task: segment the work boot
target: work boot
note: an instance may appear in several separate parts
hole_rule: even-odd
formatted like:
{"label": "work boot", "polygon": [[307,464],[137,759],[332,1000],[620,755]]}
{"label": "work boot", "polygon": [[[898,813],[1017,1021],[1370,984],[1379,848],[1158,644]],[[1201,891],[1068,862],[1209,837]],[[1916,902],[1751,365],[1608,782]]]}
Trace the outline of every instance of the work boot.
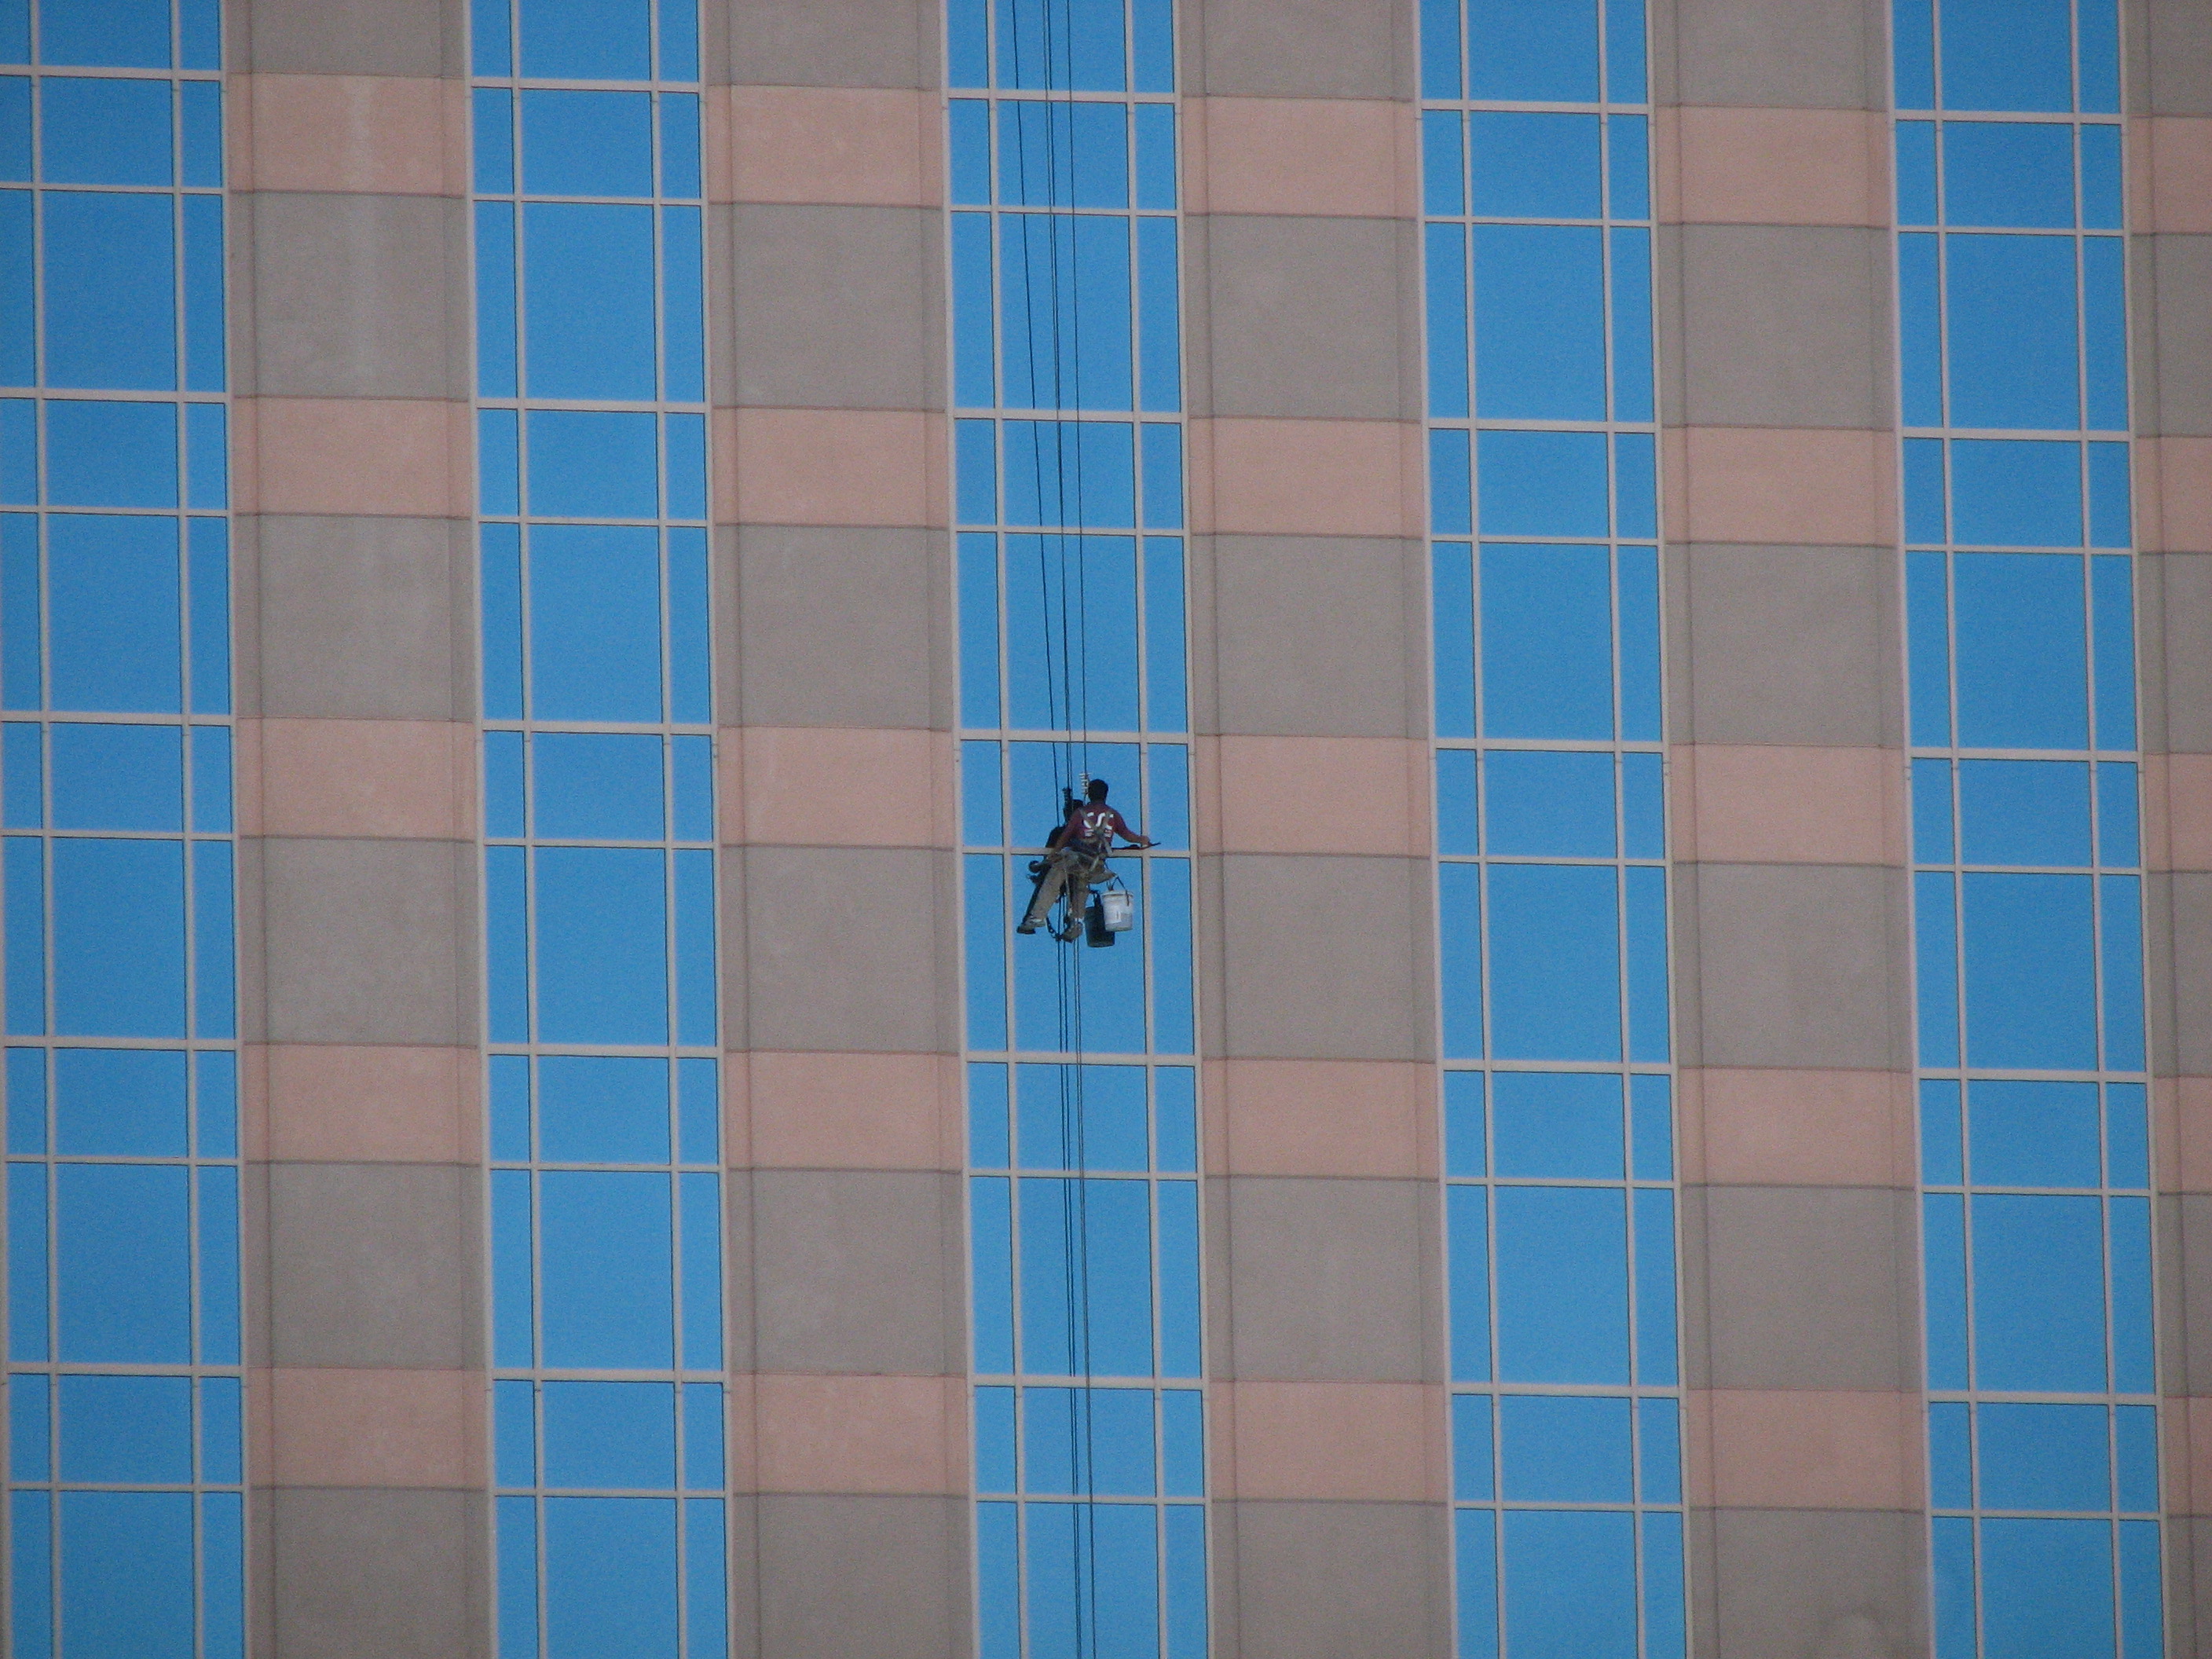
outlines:
{"label": "work boot", "polygon": [[1038,924],[1033,921],[1025,919],[1017,927],[1016,933],[1025,935],[1033,934],[1038,930]]}
{"label": "work boot", "polygon": [[1082,921],[1079,919],[1069,922],[1056,936],[1062,942],[1073,943],[1083,938],[1085,930]]}

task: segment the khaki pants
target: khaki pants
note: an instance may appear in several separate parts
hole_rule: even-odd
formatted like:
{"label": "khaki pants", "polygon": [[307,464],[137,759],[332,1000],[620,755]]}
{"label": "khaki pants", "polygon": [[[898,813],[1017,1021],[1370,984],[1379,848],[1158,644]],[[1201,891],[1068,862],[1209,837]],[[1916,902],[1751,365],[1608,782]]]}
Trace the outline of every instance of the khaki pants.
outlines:
{"label": "khaki pants", "polygon": [[1067,904],[1065,937],[1077,937],[1082,930],[1090,884],[1103,872],[1104,860],[1068,848],[1047,854],[1043,871],[1024,919],[1024,926],[1042,925],[1054,902],[1065,890]]}

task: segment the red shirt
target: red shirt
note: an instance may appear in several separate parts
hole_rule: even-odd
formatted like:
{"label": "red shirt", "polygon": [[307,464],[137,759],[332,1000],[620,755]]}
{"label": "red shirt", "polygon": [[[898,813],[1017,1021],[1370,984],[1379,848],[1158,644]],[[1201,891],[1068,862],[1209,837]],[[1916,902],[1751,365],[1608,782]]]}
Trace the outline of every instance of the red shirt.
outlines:
{"label": "red shirt", "polygon": [[1094,848],[1109,844],[1116,832],[1126,841],[1134,844],[1144,839],[1128,827],[1116,809],[1104,802],[1079,802],[1072,809],[1054,842],[1055,846],[1074,842]]}

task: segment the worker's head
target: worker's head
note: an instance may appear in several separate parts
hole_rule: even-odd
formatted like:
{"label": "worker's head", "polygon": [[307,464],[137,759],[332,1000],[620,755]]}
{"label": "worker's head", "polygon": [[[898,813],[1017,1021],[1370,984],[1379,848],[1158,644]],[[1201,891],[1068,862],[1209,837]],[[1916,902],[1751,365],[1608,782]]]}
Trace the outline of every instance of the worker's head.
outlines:
{"label": "worker's head", "polygon": [[1102,778],[1094,778],[1090,781],[1087,789],[1088,798],[1091,802],[1103,802],[1107,799],[1109,789],[1108,781]]}

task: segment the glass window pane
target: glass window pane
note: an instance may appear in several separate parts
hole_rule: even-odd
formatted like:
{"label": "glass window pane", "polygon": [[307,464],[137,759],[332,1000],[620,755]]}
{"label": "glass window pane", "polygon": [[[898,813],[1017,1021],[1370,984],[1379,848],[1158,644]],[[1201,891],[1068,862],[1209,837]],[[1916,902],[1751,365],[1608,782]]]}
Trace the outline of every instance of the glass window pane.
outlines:
{"label": "glass window pane", "polygon": [[640,1172],[548,1171],[540,1176],[540,1256],[543,1281],[543,1363],[552,1367],[668,1369],[673,1366],[672,1235],[669,1176]]}
{"label": "glass window pane", "polygon": [[1505,1188],[1496,1192],[1499,1369],[1502,1381],[1528,1382],[1625,1382],[1628,1381],[1626,1231],[1624,1195],[1619,1189]]}
{"label": "glass window pane", "polygon": [[1984,1194],[1972,1200],[1975,1378],[1984,1389],[2102,1393],[2106,1385],[2102,1206],[2096,1198]]}
{"label": "glass window pane", "polygon": [[1481,684],[1485,732],[1491,737],[1608,739],[1613,734],[1611,573],[1606,549],[1598,547],[1486,545],[1481,550]]}
{"label": "glass window pane", "polygon": [[1617,1073],[1500,1073],[1492,1074],[1491,1103],[1497,1171],[1500,1176],[1561,1180],[1621,1180],[1624,1176],[1622,1079]]}
{"label": "glass window pane", "polygon": [[1596,0],[1469,0],[1468,9],[1468,97],[1477,100],[1592,102],[1599,99]]}
{"label": "glass window pane", "polygon": [[1633,1659],[1638,1651],[1634,1522],[1627,1513],[1527,1510],[1508,1512],[1502,1517],[1505,1621],[1510,1653],[1576,1655],[1578,1659]]}
{"label": "glass window pane", "polygon": [[1604,419],[1606,403],[1603,242],[1601,230],[1575,227],[1481,225],[1473,229],[1476,413],[1488,418]]}
{"label": "glass window pane", "polygon": [[1595,218],[1601,216],[1600,118],[1576,114],[1477,111],[1468,117],[1468,145],[1473,177],[1472,213],[1478,217]]}
{"label": "glass window pane", "polygon": [[1619,1060],[1621,1056],[1618,879],[1609,866],[1498,866],[1490,870],[1486,939],[1492,1022],[1492,1052],[1501,1059]]}

